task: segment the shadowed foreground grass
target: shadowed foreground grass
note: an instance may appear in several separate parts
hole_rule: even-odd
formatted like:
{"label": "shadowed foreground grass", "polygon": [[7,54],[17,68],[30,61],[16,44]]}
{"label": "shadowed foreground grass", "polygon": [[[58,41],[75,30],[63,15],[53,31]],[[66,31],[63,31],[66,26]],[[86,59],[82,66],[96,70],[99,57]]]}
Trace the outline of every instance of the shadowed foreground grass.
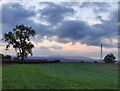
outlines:
{"label": "shadowed foreground grass", "polygon": [[118,66],[115,64],[104,64],[86,63],[47,63],[45,64],[22,64],[4,65],[3,68],[3,89],[117,89],[118,87]]}

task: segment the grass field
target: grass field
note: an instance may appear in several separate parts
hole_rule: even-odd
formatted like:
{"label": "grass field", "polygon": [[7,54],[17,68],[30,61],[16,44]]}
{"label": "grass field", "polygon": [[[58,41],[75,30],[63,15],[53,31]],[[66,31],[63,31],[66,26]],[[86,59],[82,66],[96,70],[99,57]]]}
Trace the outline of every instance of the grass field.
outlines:
{"label": "grass field", "polygon": [[45,64],[22,64],[4,65],[3,68],[3,89],[117,89],[118,87],[118,66],[115,64],[104,64],[96,63],[98,64],[92,63],[47,63]]}

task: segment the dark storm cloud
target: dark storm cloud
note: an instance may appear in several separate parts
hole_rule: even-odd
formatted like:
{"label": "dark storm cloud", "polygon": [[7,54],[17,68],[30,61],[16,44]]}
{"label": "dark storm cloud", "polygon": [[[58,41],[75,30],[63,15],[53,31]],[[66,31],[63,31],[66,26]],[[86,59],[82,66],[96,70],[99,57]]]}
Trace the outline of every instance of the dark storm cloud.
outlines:
{"label": "dark storm cloud", "polygon": [[100,36],[101,38],[104,33],[105,32],[101,32],[104,30],[97,28],[92,28],[88,25],[85,23],[81,21],[78,21],[70,20],[68,21],[64,21],[56,30],[56,34],[59,38],[58,39],[59,42],[66,43],[70,42],[74,43],[76,42],[80,42],[84,44],[93,45],[99,45],[102,43],[97,41],[99,40],[100,42]]}
{"label": "dark storm cloud", "polygon": [[111,13],[111,15],[110,20],[106,21],[104,21],[103,25],[102,23],[102,28],[106,31],[107,31],[108,34],[109,32],[109,35],[113,34],[117,35],[118,33],[118,15],[119,17],[118,12],[117,10]]}
{"label": "dark storm cloud", "polygon": [[58,38],[60,42],[66,43],[71,41],[71,42],[75,43],[73,42],[79,42],[83,44],[98,46],[101,44],[104,44],[104,46],[109,47],[115,47],[118,45],[112,45],[112,43],[110,44],[106,43],[102,41],[102,38],[108,38],[106,39],[115,38],[118,34],[117,19],[118,15],[117,17],[117,12],[114,12],[113,15],[110,20],[105,21],[104,20],[102,24],[97,24],[93,26],[90,26],[86,24],[86,23],[79,20],[80,21],[76,20],[70,20],[62,22],[62,24],[61,25],[57,27],[56,34],[56,36],[57,34],[59,38]]}
{"label": "dark storm cloud", "polygon": [[31,10],[26,10],[21,4],[17,3],[6,3],[2,5],[2,17],[3,29],[3,33],[7,31],[13,30],[11,29],[17,25],[17,24],[22,23],[22,24],[27,23],[25,22],[29,19],[26,19],[34,15],[34,12],[30,11]]}
{"label": "dark storm cloud", "polygon": [[59,38],[66,38],[70,39],[74,41],[75,40],[76,41],[82,38],[87,34],[89,34],[90,30],[89,31],[90,28],[87,24],[81,21],[71,20],[67,21],[65,21],[59,26],[58,27],[56,30],[57,30],[56,33],[57,34]]}
{"label": "dark storm cloud", "polygon": [[62,21],[63,21],[65,16],[71,15],[75,12],[74,11],[72,8],[68,7],[67,7],[64,5],[59,5],[52,3],[43,3],[48,5],[46,6],[48,7],[43,8],[45,9],[40,10],[41,17],[39,17],[47,21],[51,24],[56,24]]}
{"label": "dark storm cloud", "polygon": [[32,11],[25,9],[26,8],[21,5],[22,4],[16,3],[6,3],[8,4],[3,4],[2,7],[2,17],[3,15],[2,20],[3,23],[7,23],[11,24],[12,22],[12,24],[20,21],[23,21],[32,16],[34,16],[35,13]]}
{"label": "dark storm cloud", "polygon": [[[3,30],[4,32],[12,30],[15,25],[19,24],[23,24],[28,26],[32,26],[36,31],[39,36],[39,40],[40,40],[45,36],[49,39],[54,36],[55,36],[59,37],[55,39],[56,41],[64,43],[72,42],[73,44],[76,42],[80,42],[80,43],[89,45],[98,46],[101,44],[102,44],[107,47],[114,47],[114,45],[105,43],[100,39],[103,38],[108,38],[108,39],[116,37],[118,32],[117,29],[117,17],[118,17],[116,12],[112,13],[111,14],[110,20],[102,20],[101,16],[96,17],[104,23],[100,24],[97,24],[93,26],[90,26],[86,23],[81,20],[64,20],[64,19],[66,15],[70,15],[75,13],[73,9],[69,7],[68,7],[62,3],[63,4],[46,3],[42,3],[47,5],[46,7],[38,11],[41,15],[40,19],[41,18],[45,20],[51,24],[49,25],[39,24],[34,22],[31,20],[29,20],[29,18],[36,15],[36,12],[32,10],[24,9],[26,8],[22,5],[18,3],[7,3],[2,5],[2,14]],[[102,7],[101,4],[105,8],[104,3],[100,4],[95,3],[97,4],[95,5]],[[57,49],[61,49],[61,48],[54,46],[50,48]],[[85,6],[89,7],[87,5]],[[52,28],[55,27],[57,28]],[[89,3],[85,3],[87,4]],[[58,23],[60,24],[57,24]]]}
{"label": "dark storm cloud", "polygon": [[18,24],[23,24],[27,26],[32,26],[34,30],[35,29],[37,31],[37,35],[38,33],[41,37],[44,36],[44,35],[47,31],[48,30],[48,26],[46,25],[34,23],[33,21],[29,19],[30,17],[35,16],[35,11],[30,11],[32,10],[25,9],[25,7],[19,3],[6,3],[2,5],[2,19],[3,29],[3,33],[8,32],[6,31],[10,31]]}

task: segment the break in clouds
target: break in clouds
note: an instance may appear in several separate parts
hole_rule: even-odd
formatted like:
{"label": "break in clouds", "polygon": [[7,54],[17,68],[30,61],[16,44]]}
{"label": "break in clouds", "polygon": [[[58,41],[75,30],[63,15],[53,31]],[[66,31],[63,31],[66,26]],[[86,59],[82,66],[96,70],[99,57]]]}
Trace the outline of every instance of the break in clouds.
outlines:
{"label": "break in clouds", "polygon": [[[27,26],[31,26],[36,30],[37,34],[37,41],[35,42],[43,41],[45,36],[48,40],[58,41],[56,42],[63,43],[68,43],[72,42],[73,44],[77,42],[88,45],[96,46],[100,46],[100,44],[102,44],[106,47],[117,47],[118,26],[118,14],[117,3],[95,2],[89,2],[77,3],[79,2],[74,3],[70,2],[58,3],[47,2],[47,3],[44,2],[29,4],[21,2],[10,2],[6,3],[2,3],[2,20],[3,28],[2,26],[3,33],[4,33],[13,29],[16,25],[17,24],[23,24]],[[54,48],[58,48],[60,47],[54,46]]]}

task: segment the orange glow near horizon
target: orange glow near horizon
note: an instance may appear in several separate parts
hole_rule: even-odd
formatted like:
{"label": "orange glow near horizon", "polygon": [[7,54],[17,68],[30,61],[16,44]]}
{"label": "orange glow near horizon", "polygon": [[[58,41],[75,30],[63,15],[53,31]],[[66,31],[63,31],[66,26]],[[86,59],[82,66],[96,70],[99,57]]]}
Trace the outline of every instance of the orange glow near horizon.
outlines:
{"label": "orange glow near horizon", "polygon": [[[70,43],[72,42],[68,43],[64,44],[65,43],[61,43],[54,41],[45,40],[42,42],[36,42],[32,41],[32,42],[35,46],[35,48],[45,47],[51,50],[53,50],[49,47],[53,46],[57,46],[63,48],[59,50],[67,51],[70,50],[70,51],[74,51],[87,52],[92,52],[90,51],[95,52],[96,52],[100,51],[100,47],[98,46],[90,46],[85,44],[81,44],[78,42],[77,42],[74,44]],[[118,51],[118,48],[108,48],[104,47],[104,44],[103,46],[103,50],[106,51]],[[0,47],[0,52],[4,52],[5,50],[5,45],[3,42],[2,45]],[[11,46],[9,50],[10,51],[14,50]]]}
{"label": "orange glow near horizon", "polygon": [[[67,55],[72,55],[71,52],[73,52],[73,55],[75,53],[74,57],[75,56],[77,55],[82,56],[80,55],[85,56],[86,56],[95,58],[99,58],[100,48],[100,46],[90,46],[85,44],[81,44],[78,42],[77,42],[74,44],[71,43],[73,42],[67,43],[61,43],[54,41],[50,41],[45,39],[45,40],[41,42],[37,42],[33,41],[31,42],[33,43],[35,47],[33,49],[33,54],[36,54],[33,56],[41,56],[42,54],[42,56],[46,55],[44,56],[49,55],[47,56],[54,55],[58,55],[56,54],[60,55],[58,54]],[[8,51],[5,51],[5,44],[1,45],[0,46],[0,52],[4,54],[12,55],[16,55],[16,54],[15,50],[11,47],[10,48]],[[103,52],[105,53],[118,53],[118,48],[108,48],[104,47],[104,44],[103,46]],[[55,49],[51,46],[57,46],[62,48],[59,49]],[[93,52],[93,56],[95,52],[97,54],[93,57],[92,54]],[[117,57],[118,54],[116,54]],[[44,48],[45,46],[45,50]]]}
{"label": "orange glow near horizon", "polygon": [[[43,46],[47,48],[51,48],[49,47],[56,45],[54,46],[62,47],[61,51],[62,50],[67,51],[67,50],[74,51],[87,52],[92,52],[90,51],[95,52],[96,52],[100,51],[100,47],[98,46],[92,46],[84,44],[82,44],[78,42],[77,42],[74,44],[72,44],[71,42],[69,43],[64,44],[66,43],[60,43],[55,41],[51,41],[45,40],[42,42],[31,42],[36,46],[34,47],[39,47]],[[105,48],[104,46],[103,50],[108,51],[117,51],[117,48]]]}

